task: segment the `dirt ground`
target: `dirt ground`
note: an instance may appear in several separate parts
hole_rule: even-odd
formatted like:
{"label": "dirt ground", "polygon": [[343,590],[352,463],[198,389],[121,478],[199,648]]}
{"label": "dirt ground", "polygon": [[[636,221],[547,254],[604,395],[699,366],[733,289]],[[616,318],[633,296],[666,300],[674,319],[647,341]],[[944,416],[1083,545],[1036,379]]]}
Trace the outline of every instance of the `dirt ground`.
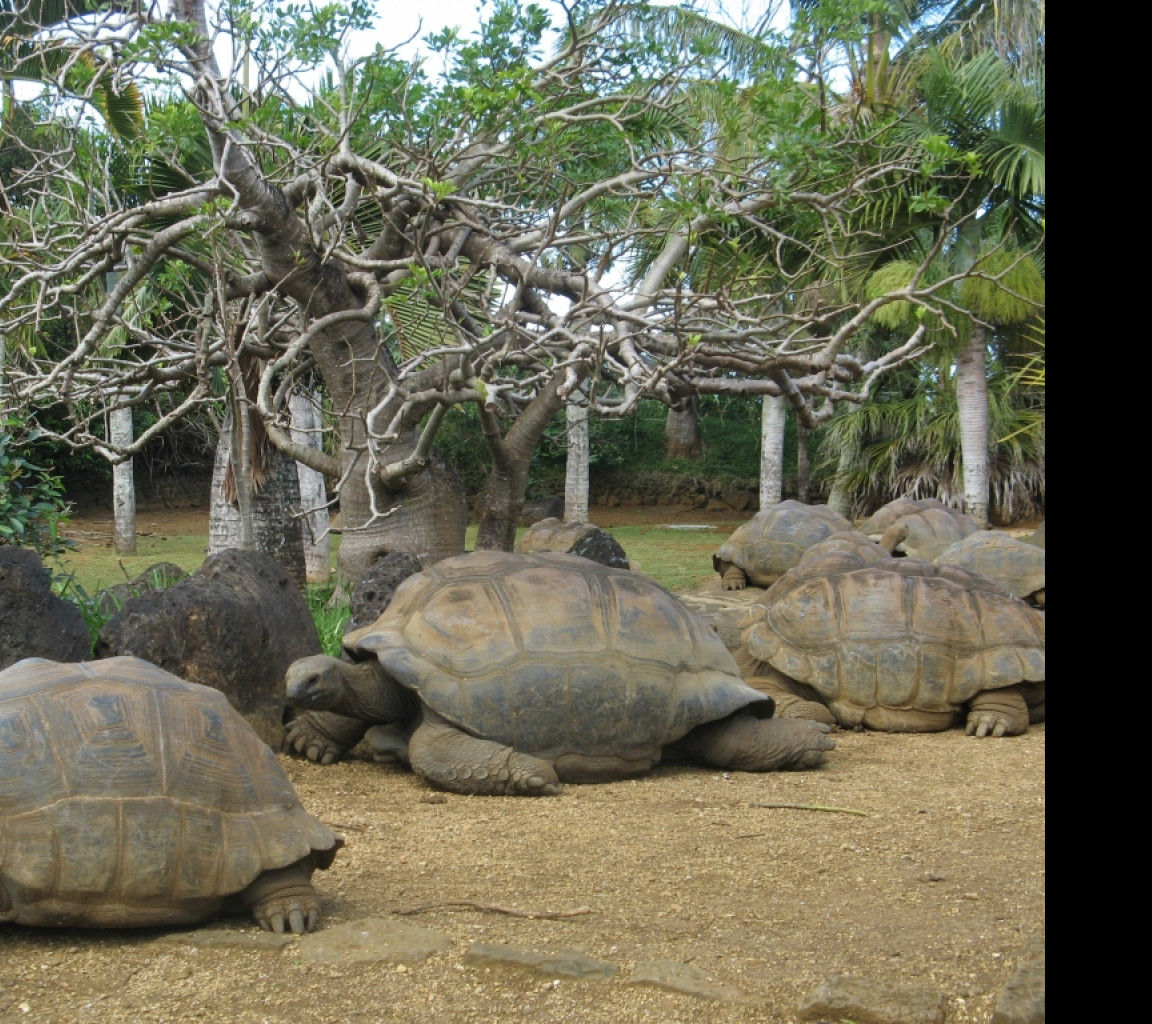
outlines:
{"label": "dirt ground", "polygon": [[[1018,737],[976,740],[959,730],[927,735],[839,732],[827,765],[815,771],[758,775],[665,765],[634,781],[568,788],[561,796],[542,798],[467,797],[433,792],[405,769],[353,760],[326,767],[280,757],[305,806],[348,839],[332,867],[313,878],[324,907],[323,930],[370,919],[437,932],[445,948],[421,960],[313,960],[299,938],[279,948],[250,942],[263,933],[242,913],[182,932],[45,930],[0,925],[0,1022],[159,1022],[475,1024],[515,1021],[605,1024],[796,1022],[803,997],[831,975],[851,976],[882,986],[927,985],[940,994],[944,1024],[991,1021],[996,997],[1012,973],[1022,946],[1045,931],[1045,725]],[[607,977],[579,980],[556,966],[523,967],[536,954],[576,953],[606,965]],[[664,960],[706,987],[694,994],[635,981]],[[512,946],[521,965],[474,963],[477,944]]]}

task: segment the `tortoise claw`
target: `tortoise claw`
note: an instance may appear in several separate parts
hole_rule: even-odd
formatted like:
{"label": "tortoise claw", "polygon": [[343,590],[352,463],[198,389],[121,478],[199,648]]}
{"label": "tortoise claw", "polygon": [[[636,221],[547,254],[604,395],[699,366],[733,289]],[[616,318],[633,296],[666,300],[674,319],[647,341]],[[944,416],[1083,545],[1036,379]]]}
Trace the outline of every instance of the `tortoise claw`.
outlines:
{"label": "tortoise claw", "polygon": [[315,930],[320,920],[320,899],[308,880],[310,872],[298,864],[284,868],[266,872],[257,878],[240,896],[249,907],[257,923],[265,930],[277,933],[291,932],[297,934]]}

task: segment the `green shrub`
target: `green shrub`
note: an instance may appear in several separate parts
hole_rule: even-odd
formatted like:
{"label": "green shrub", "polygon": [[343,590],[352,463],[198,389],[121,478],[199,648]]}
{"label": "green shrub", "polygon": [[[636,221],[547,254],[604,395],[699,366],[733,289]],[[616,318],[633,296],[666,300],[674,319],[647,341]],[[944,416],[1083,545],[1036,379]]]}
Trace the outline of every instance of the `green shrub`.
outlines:
{"label": "green shrub", "polygon": [[[59,536],[59,527],[68,521],[69,504],[64,500],[61,478],[30,462],[19,453],[11,433],[0,431],[0,544],[32,547],[42,556],[59,554],[73,545]],[[8,423],[8,429],[15,427],[16,423]]]}
{"label": "green shrub", "polygon": [[306,588],[305,596],[321,642],[323,653],[339,658],[341,654],[344,628],[351,615],[351,607],[346,603],[333,603],[334,588],[333,584],[311,584]]}

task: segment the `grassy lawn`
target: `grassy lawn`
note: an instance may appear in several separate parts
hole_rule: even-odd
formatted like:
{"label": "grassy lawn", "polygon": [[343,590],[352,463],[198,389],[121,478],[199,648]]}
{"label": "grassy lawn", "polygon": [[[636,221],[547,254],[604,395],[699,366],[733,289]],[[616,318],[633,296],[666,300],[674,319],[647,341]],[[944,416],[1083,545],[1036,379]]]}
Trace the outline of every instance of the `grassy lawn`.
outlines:
{"label": "grassy lawn", "polygon": [[[75,549],[47,563],[57,576],[68,578],[70,586],[90,596],[99,590],[134,578],[158,562],[171,562],[190,572],[199,568],[205,558],[208,545],[207,533],[152,532],[139,535],[135,555],[118,555],[107,540],[93,541],[77,536]],[[711,528],[696,528],[661,525],[630,525],[607,528],[627,554],[633,566],[672,591],[694,588],[712,577],[711,555],[732,530],[733,526],[721,524]],[[473,523],[466,536],[466,546],[470,551],[475,543],[476,527]]]}

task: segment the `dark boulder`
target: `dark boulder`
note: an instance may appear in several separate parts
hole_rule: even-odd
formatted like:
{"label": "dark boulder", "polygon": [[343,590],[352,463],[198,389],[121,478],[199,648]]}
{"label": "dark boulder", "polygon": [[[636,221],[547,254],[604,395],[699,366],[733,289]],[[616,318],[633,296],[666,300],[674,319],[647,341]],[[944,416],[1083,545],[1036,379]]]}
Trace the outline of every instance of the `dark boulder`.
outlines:
{"label": "dark boulder", "polygon": [[387,607],[400,584],[410,576],[422,569],[419,559],[410,553],[396,551],[380,557],[372,564],[356,586],[350,599],[351,615],[344,629],[344,634],[375,622]]}
{"label": "dark boulder", "polygon": [[34,549],[0,545],[0,670],[25,658],[36,657],[65,662],[86,660],[90,657],[91,640],[84,616],[76,605],[53,594],[50,585],[50,571],[45,567],[39,554]]}
{"label": "dark boulder", "polygon": [[128,598],[137,596],[149,592],[165,589],[189,574],[175,563],[161,562],[150,566],[131,580],[98,591],[95,597],[96,606],[103,617],[110,618],[121,609]]}
{"label": "dark boulder", "polygon": [[274,751],[282,744],[285,701],[284,679],[288,666],[296,659],[323,652],[305,597],[276,560],[261,552],[227,549],[207,558],[199,570],[166,589],[127,598],[121,610],[102,628],[96,647],[97,657],[136,655],[184,679],[219,688]]}

